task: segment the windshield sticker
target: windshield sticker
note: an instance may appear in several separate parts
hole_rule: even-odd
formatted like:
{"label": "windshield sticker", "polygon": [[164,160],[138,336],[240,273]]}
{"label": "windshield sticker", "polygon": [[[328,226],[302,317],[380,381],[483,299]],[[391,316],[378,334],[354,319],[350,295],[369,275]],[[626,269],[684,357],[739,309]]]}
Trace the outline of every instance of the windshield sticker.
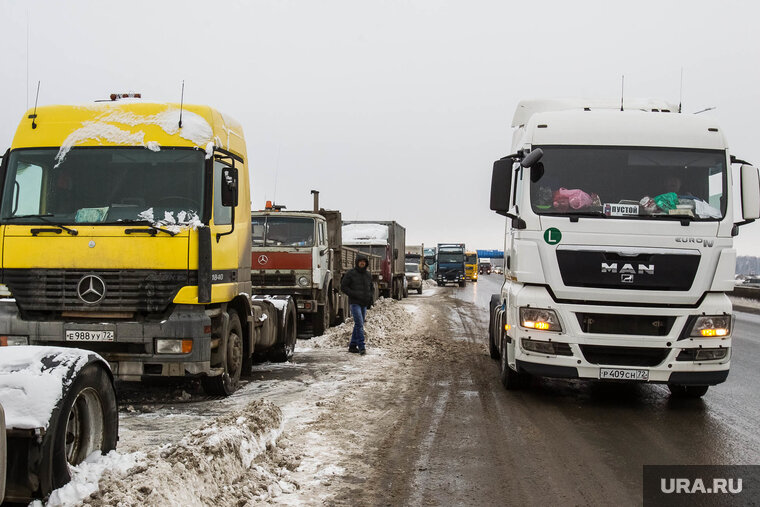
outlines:
{"label": "windshield sticker", "polygon": [[545,231],[544,235],[544,239],[547,244],[551,245],[555,245],[561,242],[562,234],[559,229],[555,228],[550,228]]}
{"label": "windshield sticker", "polygon": [[604,203],[604,214],[607,216],[635,216],[639,215],[639,204],[626,204]]}

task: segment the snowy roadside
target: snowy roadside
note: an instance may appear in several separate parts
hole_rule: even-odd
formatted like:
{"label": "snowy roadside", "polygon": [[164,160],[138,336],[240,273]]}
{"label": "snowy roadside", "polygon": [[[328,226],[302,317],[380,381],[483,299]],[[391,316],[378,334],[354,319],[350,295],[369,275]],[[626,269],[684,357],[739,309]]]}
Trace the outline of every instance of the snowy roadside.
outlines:
{"label": "snowy roadside", "polygon": [[329,330],[324,336],[298,342],[293,362],[279,364],[265,363],[254,367],[254,377],[233,396],[222,400],[206,399],[179,389],[172,399],[157,404],[155,395],[147,392],[145,405],[129,402],[120,412],[121,438],[117,451],[105,456],[94,456],[74,470],[72,483],[54,492],[47,504],[51,506],[67,505],[197,505],[238,506],[263,504],[294,505],[350,502],[352,488],[360,487],[372,472],[368,435],[381,431],[393,421],[388,410],[414,383],[413,370],[436,346],[430,343],[441,333],[431,330],[448,321],[431,297],[441,289],[426,289],[424,294],[400,302],[382,298],[368,311],[366,327],[367,356],[346,352],[353,325],[351,321]]}

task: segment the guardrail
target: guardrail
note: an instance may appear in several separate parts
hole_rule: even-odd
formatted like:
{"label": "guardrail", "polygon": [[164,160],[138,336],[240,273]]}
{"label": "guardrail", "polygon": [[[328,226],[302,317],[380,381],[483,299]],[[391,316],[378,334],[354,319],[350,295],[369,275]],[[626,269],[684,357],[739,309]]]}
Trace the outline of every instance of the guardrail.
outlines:
{"label": "guardrail", "polygon": [[736,286],[732,292],[728,293],[729,296],[732,296],[756,300],[760,300],[760,287],[740,286]]}

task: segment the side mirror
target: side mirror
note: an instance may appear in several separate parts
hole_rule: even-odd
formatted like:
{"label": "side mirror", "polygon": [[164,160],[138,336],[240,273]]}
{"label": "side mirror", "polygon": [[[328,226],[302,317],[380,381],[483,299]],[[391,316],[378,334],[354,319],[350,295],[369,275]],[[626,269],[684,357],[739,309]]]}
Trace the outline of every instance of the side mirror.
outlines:
{"label": "side mirror", "polygon": [[501,215],[505,216],[509,207],[509,202],[511,186],[512,168],[514,161],[511,157],[505,157],[494,162],[493,167],[491,184],[490,209]]}
{"label": "side mirror", "polygon": [[757,168],[744,163],[740,168],[741,182],[742,210],[744,220],[752,220],[760,218],[760,177]]}
{"label": "side mirror", "polygon": [[531,167],[542,158],[543,154],[543,150],[540,148],[536,148],[529,153],[522,159],[520,163],[522,167],[527,168]]}
{"label": "side mirror", "polygon": [[222,169],[221,180],[221,197],[222,205],[226,207],[236,207],[238,203],[238,170],[233,167],[225,167]]}

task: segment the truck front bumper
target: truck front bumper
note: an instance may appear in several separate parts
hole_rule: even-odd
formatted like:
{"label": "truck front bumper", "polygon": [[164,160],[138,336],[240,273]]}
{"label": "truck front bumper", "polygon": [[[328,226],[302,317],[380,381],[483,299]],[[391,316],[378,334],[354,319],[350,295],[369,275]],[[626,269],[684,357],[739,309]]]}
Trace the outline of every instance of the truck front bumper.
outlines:
{"label": "truck front bumper", "polygon": [[[557,304],[543,287],[530,286],[522,288],[513,299],[514,305],[510,307],[508,336],[514,341],[513,356],[509,358],[513,369],[539,376],[606,380],[639,381],[685,385],[714,385],[725,381],[729,372],[732,340],[731,336],[708,338],[686,336],[690,320],[693,316],[732,314],[731,303],[724,294],[714,293],[707,294],[699,306],[693,308],[637,307],[573,304]],[[607,317],[634,324],[641,322],[670,322],[669,329],[658,336],[636,334],[585,332],[581,326],[582,316],[589,315]],[[546,308],[555,311],[562,327],[561,333],[524,328],[520,322],[519,307],[529,305],[535,308]],[[694,360],[697,351],[705,349],[719,351],[723,358]],[[551,343],[556,354],[534,351],[538,342]]]}
{"label": "truck front bumper", "polygon": [[[115,379],[131,381],[138,381],[148,377],[179,377],[221,373],[210,369],[211,320],[203,307],[191,305],[176,305],[173,312],[164,320],[154,321],[115,320],[95,322],[88,320],[66,321],[22,320],[14,301],[0,302],[0,335],[27,336],[29,344],[80,348],[97,352],[107,360],[112,369]],[[184,354],[156,352],[156,342],[161,339],[192,340],[192,350]],[[67,331],[109,331],[113,333],[113,341],[72,341],[66,339]]]}

